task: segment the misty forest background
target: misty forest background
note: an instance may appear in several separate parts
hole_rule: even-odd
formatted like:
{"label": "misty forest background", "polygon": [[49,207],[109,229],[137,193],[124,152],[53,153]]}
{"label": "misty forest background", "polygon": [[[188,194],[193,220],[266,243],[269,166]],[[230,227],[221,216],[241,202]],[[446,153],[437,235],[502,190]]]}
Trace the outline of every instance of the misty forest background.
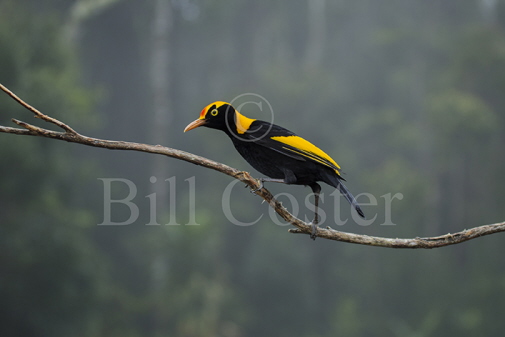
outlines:
{"label": "misty forest background", "polygon": [[[342,166],[351,191],[373,193],[379,205],[363,207],[369,219],[378,216],[370,226],[359,226],[351,219],[339,230],[388,237],[433,236],[505,220],[505,2],[500,0],[340,0],[274,1],[122,0],[0,0],[0,82],[45,113],[67,122],[79,132],[94,137],[165,145],[204,156],[259,175],[237,154],[228,138],[213,130],[199,129],[183,135],[183,129],[210,101],[231,99],[246,92],[264,96],[273,107],[276,122],[318,144]],[[505,293],[505,236],[498,234],[442,249],[409,251],[360,246],[293,235],[270,219],[267,205],[239,184],[233,189],[231,207],[234,217],[248,223],[265,214],[257,224],[245,227],[233,225],[225,216],[221,202],[224,189],[233,181],[225,175],[176,160],[142,153],[111,151],[39,138],[0,134],[0,336],[239,336],[499,336],[504,329]],[[130,179],[138,188],[135,200],[141,215],[133,224],[122,226],[98,226],[104,219],[104,182],[98,178]],[[164,224],[174,217],[179,224],[191,222],[191,180],[194,184],[196,226],[148,226],[150,193],[157,194],[157,222]],[[33,116],[2,93],[0,100],[0,123],[11,127],[10,117],[33,122]],[[309,188],[271,184],[267,186],[273,193],[291,192],[300,204],[299,218],[313,215],[303,204]],[[391,218],[395,226],[380,226],[385,218],[383,194],[403,193],[403,200],[393,200]],[[332,188],[324,185],[326,224],[335,227]],[[126,205],[113,204],[113,221],[126,221],[130,213]],[[113,184],[113,198],[122,199],[128,192],[123,183]],[[245,109],[244,114],[254,118],[269,118]],[[175,200],[165,179],[173,177]],[[342,207],[341,219],[351,216],[348,207]],[[289,208],[289,198],[279,197]]]}

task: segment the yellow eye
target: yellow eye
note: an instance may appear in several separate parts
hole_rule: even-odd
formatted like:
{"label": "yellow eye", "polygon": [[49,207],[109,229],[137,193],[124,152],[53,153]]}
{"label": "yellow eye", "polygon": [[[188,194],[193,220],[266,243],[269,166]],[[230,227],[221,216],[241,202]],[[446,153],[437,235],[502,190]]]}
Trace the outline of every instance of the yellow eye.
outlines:
{"label": "yellow eye", "polygon": [[218,114],[218,110],[216,109],[211,110],[210,112],[212,116],[216,116]]}

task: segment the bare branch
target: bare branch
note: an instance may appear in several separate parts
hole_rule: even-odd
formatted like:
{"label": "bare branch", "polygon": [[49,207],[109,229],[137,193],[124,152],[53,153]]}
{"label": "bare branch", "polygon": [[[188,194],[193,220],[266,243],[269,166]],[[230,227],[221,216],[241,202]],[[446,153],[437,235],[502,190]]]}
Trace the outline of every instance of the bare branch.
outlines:
{"label": "bare branch", "polygon": [[67,132],[71,133],[75,133],[75,131],[67,125],[63,123],[58,120],[41,113],[40,111],[30,105],[26,103],[22,100],[15,94],[3,85],[0,82],[0,89],[7,93],[7,94],[24,107],[35,114],[35,117],[39,118],[47,122],[52,123],[58,126],[63,129]]}
{"label": "bare branch", "polygon": [[[65,132],[59,132],[45,129],[13,118],[12,121],[23,129],[0,126],[0,132],[13,134],[46,137],[90,146],[116,150],[130,150],[163,155],[185,161],[217,171],[232,177],[244,183],[253,190],[257,189],[260,185],[258,180],[254,178],[248,173],[194,154],[179,150],[158,145],[152,145],[121,141],[106,140],[84,136],[78,133],[65,123],[44,114],[25,102],[0,83],[0,88],[21,105],[33,113],[39,118],[60,127]],[[409,248],[413,249],[422,248],[434,248],[457,244],[483,236],[505,231],[505,222],[476,227],[456,233],[433,237],[405,239],[376,237],[338,231],[331,228],[318,228],[316,236],[321,238],[338,241],[373,246],[393,248]],[[311,234],[311,225],[295,217],[266,189],[263,189],[253,192],[269,203],[276,213],[289,223],[297,228],[288,230],[290,233]]]}
{"label": "bare branch", "polygon": [[[414,249],[423,248],[428,249],[441,247],[460,243],[483,236],[505,231],[505,222],[494,224],[484,225],[459,232],[435,237],[415,238],[411,239],[387,238],[355,234],[337,231],[329,227],[324,230],[318,230],[318,237],[339,241],[366,245],[393,248],[410,248]],[[291,233],[295,233],[308,234],[297,228],[288,230]]]}

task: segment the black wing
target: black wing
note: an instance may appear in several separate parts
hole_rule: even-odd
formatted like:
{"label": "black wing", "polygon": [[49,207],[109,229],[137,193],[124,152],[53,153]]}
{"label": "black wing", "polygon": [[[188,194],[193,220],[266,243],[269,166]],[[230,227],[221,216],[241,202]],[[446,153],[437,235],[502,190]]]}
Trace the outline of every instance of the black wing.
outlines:
{"label": "black wing", "polygon": [[328,155],[320,149],[308,141],[298,136],[294,133],[282,127],[266,122],[257,120],[252,123],[247,131],[239,136],[243,141],[250,141],[278,152],[289,157],[302,161],[312,161],[323,165],[333,169],[338,173],[340,168],[338,164]]}

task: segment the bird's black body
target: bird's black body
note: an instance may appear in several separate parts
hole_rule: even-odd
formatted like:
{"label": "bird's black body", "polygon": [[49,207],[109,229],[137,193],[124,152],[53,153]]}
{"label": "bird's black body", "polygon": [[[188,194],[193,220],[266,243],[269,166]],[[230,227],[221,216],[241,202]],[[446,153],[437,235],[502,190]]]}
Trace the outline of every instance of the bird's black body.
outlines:
{"label": "bird's black body", "polygon": [[316,212],[314,223],[318,222],[317,210],[319,195],[321,188],[317,182],[321,181],[338,188],[362,218],[364,215],[356,200],[343,184],[344,179],[339,174],[340,167],[334,160],[321,150],[309,142],[290,131],[274,124],[258,120],[250,119],[242,115],[226,102],[215,102],[204,108],[199,119],[188,125],[185,132],[199,126],[204,126],[221,130],[229,136],[240,155],[252,166],[261,173],[269,177],[262,181],[269,181],[282,182],[287,184],[306,185],[311,187],[316,196]]}
{"label": "bird's black body", "polygon": [[323,181],[332,185],[327,176],[336,175],[335,171],[318,163],[301,159],[291,154],[287,155],[277,150],[272,149],[274,141],[268,140],[275,135],[284,136],[296,136],[295,134],[281,127],[262,121],[256,120],[251,125],[251,129],[260,123],[266,127],[260,128],[261,132],[271,126],[270,132],[266,133],[263,141],[243,141],[243,134],[240,138],[235,136],[230,137],[236,149],[248,163],[261,173],[271,178],[278,179],[285,179],[287,184],[309,185],[317,181]]}

